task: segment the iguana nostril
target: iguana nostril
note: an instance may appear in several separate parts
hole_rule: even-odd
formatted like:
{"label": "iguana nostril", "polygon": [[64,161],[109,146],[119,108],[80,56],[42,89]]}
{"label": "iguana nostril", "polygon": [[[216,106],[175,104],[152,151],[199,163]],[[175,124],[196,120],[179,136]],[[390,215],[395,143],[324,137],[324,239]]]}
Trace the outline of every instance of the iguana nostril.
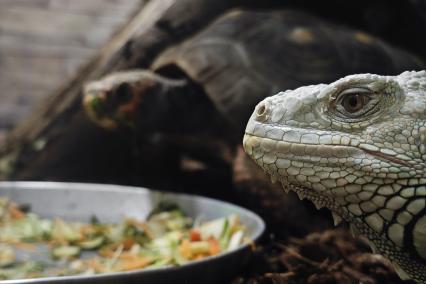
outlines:
{"label": "iguana nostril", "polygon": [[256,120],[262,122],[264,122],[267,118],[268,111],[268,107],[267,107],[266,103],[262,103],[258,105],[256,112]]}

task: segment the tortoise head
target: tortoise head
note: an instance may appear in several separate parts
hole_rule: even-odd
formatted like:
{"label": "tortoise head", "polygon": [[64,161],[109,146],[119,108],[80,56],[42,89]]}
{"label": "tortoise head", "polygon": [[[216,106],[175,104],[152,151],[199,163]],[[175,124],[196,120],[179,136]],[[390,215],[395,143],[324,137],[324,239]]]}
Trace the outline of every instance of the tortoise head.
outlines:
{"label": "tortoise head", "polygon": [[91,120],[100,126],[106,129],[116,129],[120,127],[131,127],[135,126],[137,113],[147,94],[158,91],[159,83],[156,79],[157,76],[149,71],[126,71],[111,74],[99,80],[90,82],[84,87],[84,93],[83,104],[86,112]]}

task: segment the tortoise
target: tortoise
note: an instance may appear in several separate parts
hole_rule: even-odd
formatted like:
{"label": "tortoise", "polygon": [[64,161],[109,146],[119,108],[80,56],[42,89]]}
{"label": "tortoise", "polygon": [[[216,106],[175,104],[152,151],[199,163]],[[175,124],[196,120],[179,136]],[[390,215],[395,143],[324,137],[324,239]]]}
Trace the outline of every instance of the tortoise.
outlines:
{"label": "tortoise", "polygon": [[91,82],[85,86],[84,106],[91,119],[104,128],[112,129],[121,126],[132,125],[145,131],[174,131],[180,133],[199,131],[213,132],[227,130],[226,134],[240,142],[252,108],[263,98],[284,89],[291,89],[303,85],[330,82],[345,75],[356,73],[397,74],[404,70],[421,69],[424,65],[415,57],[365,33],[327,22],[303,12],[290,10],[268,11],[233,10],[220,17],[202,31],[178,45],[170,47],[159,55],[148,70],[131,70],[111,74],[97,81]]}

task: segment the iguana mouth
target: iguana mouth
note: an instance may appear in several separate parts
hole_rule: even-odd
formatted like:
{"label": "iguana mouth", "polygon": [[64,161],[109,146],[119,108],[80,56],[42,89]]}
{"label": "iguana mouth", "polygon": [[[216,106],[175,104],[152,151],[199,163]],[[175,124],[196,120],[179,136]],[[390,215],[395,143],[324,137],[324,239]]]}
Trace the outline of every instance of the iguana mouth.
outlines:
{"label": "iguana mouth", "polygon": [[[380,160],[393,163],[407,167],[412,168],[412,165],[408,163],[408,162],[391,155],[377,151],[368,150],[361,146],[330,144],[307,144],[290,141],[280,140],[268,137],[262,137],[249,132],[245,133],[243,146],[249,150],[250,147],[261,147],[263,154],[272,153],[279,148],[279,153],[283,153],[282,148],[288,148],[287,153],[291,153],[294,156],[299,156],[305,162],[311,161],[317,163],[321,162],[314,158],[328,157],[328,153],[333,152],[336,158],[352,157],[356,152],[361,153],[361,152],[374,157]],[[267,140],[269,140],[273,143],[276,143],[275,148],[271,145],[269,149],[264,145],[260,146],[260,144],[268,144]],[[259,139],[259,142],[253,143],[253,139]],[[347,151],[352,152],[348,155],[344,155]],[[312,153],[311,156],[307,156],[306,153]]]}
{"label": "iguana mouth", "polygon": [[[260,147],[264,153],[272,153],[275,149],[280,153],[287,153],[303,157],[312,158],[313,162],[317,162],[314,157],[323,157],[328,158],[333,157],[339,159],[353,157],[362,153],[374,157],[379,160],[397,164],[397,165],[406,167],[413,168],[412,164],[394,155],[388,154],[374,148],[378,149],[376,146],[363,143],[356,139],[353,140],[348,137],[345,141],[339,133],[329,134],[331,132],[320,131],[315,135],[319,137],[330,136],[334,138],[325,139],[319,138],[315,139],[303,137],[310,133],[304,129],[289,127],[281,127],[274,125],[270,125],[257,122],[249,128],[247,127],[244,138],[243,144],[250,152],[250,147]],[[290,133],[301,133],[298,137],[293,137]],[[282,132],[277,136],[277,128]],[[333,140],[335,137],[340,138]],[[303,161],[307,161],[305,158]],[[291,139],[286,139],[288,137]]]}
{"label": "iguana mouth", "polygon": [[400,165],[408,167],[413,167],[408,162],[393,156],[377,151],[372,151],[360,148],[367,154],[380,158],[378,159],[383,159]]}

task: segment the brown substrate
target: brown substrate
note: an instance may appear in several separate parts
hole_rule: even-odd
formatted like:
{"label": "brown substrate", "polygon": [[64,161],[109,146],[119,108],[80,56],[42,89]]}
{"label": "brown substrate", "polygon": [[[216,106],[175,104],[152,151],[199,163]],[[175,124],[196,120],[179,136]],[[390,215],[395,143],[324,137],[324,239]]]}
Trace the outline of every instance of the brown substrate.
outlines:
{"label": "brown substrate", "polygon": [[395,273],[391,265],[386,259],[379,255],[372,254],[366,242],[360,238],[353,238],[347,230],[343,228],[335,229],[312,233],[303,238],[290,238],[286,244],[270,238],[257,248],[251,261],[241,276],[234,280],[231,284],[353,284],[374,284],[385,283],[389,284],[404,283],[415,283],[402,281]]}

